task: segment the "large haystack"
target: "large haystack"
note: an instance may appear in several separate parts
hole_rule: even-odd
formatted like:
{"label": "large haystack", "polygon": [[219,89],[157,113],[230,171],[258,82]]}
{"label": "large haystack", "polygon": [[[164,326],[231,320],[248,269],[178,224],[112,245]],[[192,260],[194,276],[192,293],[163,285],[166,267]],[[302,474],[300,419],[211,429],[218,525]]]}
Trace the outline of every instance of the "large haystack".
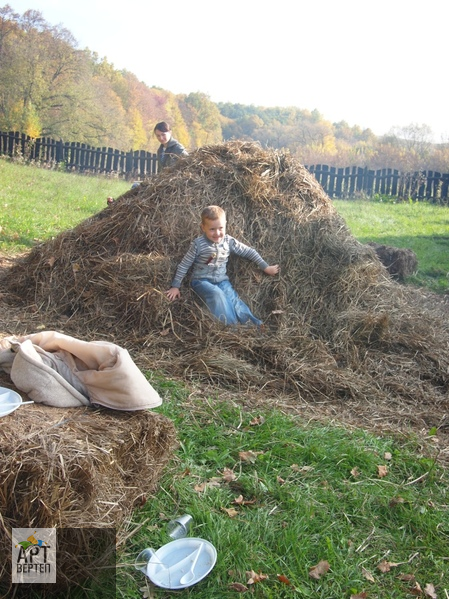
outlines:
{"label": "large haystack", "polygon": [[[289,402],[321,408],[332,403],[335,414],[343,417],[348,412],[363,414],[367,425],[372,419],[387,426],[444,426],[443,415],[448,413],[449,354],[447,324],[427,309],[422,294],[409,292],[392,280],[372,249],[356,241],[313,176],[287,153],[267,151],[252,143],[232,142],[200,149],[122,197],[94,217],[33,250],[14,265],[2,283],[9,294],[49,320],[52,314],[66,317],[65,329],[78,326],[86,335],[116,339],[119,344],[138,347],[142,361],[152,368],[161,368],[172,376],[193,377],[223,389],[256,392],[263,388],[266,398],[288,397]],[[178,262],[199,230],[199,213],[206,204],[220,204],[228,214],[228,233],[257,248],[268,262],[281,264],[281,275],[272,279],[242,260],[231,262],[229,272],[238,292],[267,324],[263,333],[255,329],[230,330],[212,322],[184,285],[181,302],[169,303],[165,295]]]}

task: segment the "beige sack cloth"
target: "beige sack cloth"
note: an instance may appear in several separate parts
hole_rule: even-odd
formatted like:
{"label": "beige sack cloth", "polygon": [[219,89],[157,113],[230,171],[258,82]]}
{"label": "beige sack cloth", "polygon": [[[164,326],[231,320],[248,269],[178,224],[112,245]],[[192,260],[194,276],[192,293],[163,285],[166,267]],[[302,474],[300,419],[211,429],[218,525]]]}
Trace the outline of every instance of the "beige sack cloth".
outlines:
{"label": "beige sack cloth", "polygon": [[[110,342],[100,341],[87,342],[55,331],[46,331],[21,337],[15,338],[11,342],[20,344],[11,366],[10,374],[13,384],[35,401],[59,407],[70,407],[93,404],[97,404],[113,409],[131,411],[153,408],[161,405],[162,399],[149,383],[133,361],[128,351]],[[44,363],[40,354],[40,349],[46,352],[53,352],[63,361],[69,375],[63,377],[55,370]],[[85,390],[89,399],[82,393],[78,389]],[[74,385],[69,381],[73,377]]]}

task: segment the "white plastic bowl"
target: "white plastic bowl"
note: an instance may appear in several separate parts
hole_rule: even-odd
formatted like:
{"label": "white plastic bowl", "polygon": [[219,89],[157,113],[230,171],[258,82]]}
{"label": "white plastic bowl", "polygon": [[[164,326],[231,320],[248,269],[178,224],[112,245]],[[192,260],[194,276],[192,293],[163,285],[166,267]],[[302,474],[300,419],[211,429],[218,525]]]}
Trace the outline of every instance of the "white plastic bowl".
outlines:
{"label": "white plastic bowl", "polygon": [[16,410],[22,403],[22,399],[20,395],[16,392],[8,388],[0,387],[0,417],[7,415]]}
{"label": "white plastic bowl", "polygon": [[[147,577],[156,585],[163,588],[176,590],[186,588],[197,583],[208,575],[216,563],[217,553],[215,548],[209,541],[199,538],[187,537],[172,541],[164,545],[154,553],[148,563],[146,570]],[[202,543],[201,550],[195,565],[193,578],[187,583],[181,584],[181,579],[190,569],[193,563],[196,551]]]}

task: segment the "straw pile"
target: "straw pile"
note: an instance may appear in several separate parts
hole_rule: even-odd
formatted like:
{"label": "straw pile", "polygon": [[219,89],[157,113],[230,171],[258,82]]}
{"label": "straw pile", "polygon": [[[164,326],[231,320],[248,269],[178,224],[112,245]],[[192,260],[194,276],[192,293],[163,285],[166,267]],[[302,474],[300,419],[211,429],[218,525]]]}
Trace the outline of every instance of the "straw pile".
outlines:
{"label": "straw pile", "polygon": [[[287,153],[263,150],[258,144],[237,142],[204,147],[127,193],[97,215],[51,241],[37,247],[14,264],[2,282],[10,298],[32,308],[48,320],[64,316],[66,333],[70,327],[82,329],[84,337],[116,336],[119,344],[134,347],[142,364],[164,370],[172,377],[193,378],[221,391],[244,393],[246,398],[264,396],[270,404],[279,403],[349,420],[359,418],[360,424],[385,428],[439,428],[447,431],[449,367],[447,319],[442,319],[421,292],[408,290],[393,281],[371,247],[357,243],[314,177]],[[271,279],[245,260],[230,261],[229,275],[237,290],[266,325],[263,333],[254,328],[229,329],[214,323],[195,301],[187,285],[182,287],[182,300],[171,304],[165,297],[177,264],[199,231],[199,213],[208,204],[220,204],[227,212],[229,234],[256,248],[269,264],[280,263],[281,275]]]}
{"label": "straw pile", "polygon": [[[114,537],[109,549],[115,549],[115,534],[125,535],[124,524],[137,504],[141,505],[156,487],[159,477],[175,446],[175,431],[172,422],[163,416],[149,411],[132,412],[119,412],[106,409],[77,408],[65,409],[33,404],[24,406],[0,420],[0,549],[3,556],[11,556],[10,528],[31,528],[29,527],[71,529],[65,532],[70,538],[70,552],[66,555],[58,554],[58,573],[63,572],[72,583],[81,582],[83,572],[77,560],[93,551],[91,541],[99,538],[94,529],[105,528],[114,529]],[[10,559],[4,559],[0,569],[0,580],[10,579],[11,566]],[[88,574],[89,561],[83,561]],[[89,530],[75,532],[76,528]]]}

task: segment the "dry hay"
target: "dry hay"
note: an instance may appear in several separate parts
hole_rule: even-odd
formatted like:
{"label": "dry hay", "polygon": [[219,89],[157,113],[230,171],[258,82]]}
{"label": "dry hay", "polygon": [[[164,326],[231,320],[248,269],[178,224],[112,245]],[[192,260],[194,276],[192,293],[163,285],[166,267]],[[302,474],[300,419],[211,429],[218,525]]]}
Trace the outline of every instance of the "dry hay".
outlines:
{"label": "dry hay", "polygon": [[[83,574],[88,575],[89,561],[81,559],[92,552],[91,544],[98,538],[98,528],[113,529],[112,549],[115,549],[116,531],[120,543],[120,536],[126,534],[126,523],[136,505],[141,505],[155,489],[163,468],[172,454],[176,441],[174,426],[168,418],[150,411],[131,412],[119,412],[106,409],[78,408],[55,408],[34,404],[21,407],[8,416],[0,419],[0,547],[3,556],[11,556],[10,528],[57,528],[62,531],[58,543],[68,534],[70,541],[69,554],[58,553],[58,579],[62,571],[66,580],[74,584],[82,581]],[[10,580],[11,559],[4,559],[0,567],[0,581]]]}
{"label": "dry hay", "polygon": [[375,251],[382,263],[386,266],[389,273],[393,278],[402,282],[405,281],[406,277],[415,274],[418,268],[418,262],[416,254],[411,250],[407,248],[398,248],[372,242],[368,243]]}
{"label": "dry hay", "polygon": [[[115,337],[119,344],[135,348],[141,364],[166,371],[171,377],[191,378],[223,390],[267,398],[270,403],[281,402],[344,417],[360,418],[364,425],[395,429],[440,427],[442,436],[447,430],[449,368],[447,319],[441,319],[428,303],[425,294],[405,288],[393,281],[372,248],[357,242],[314,177],[287,153],[263,150],[258,144],[236,142],[204,147],[116,200],[113,205],[53,240],[36,247],[10,269],[2,283],[9,297],[48,319],[65,317],[65,331],[81,330],[84,336]],[[217,325],[195,302],[192,292],[184,284],[181,301],[170,304],[164,295],[177,265],[199,228],[199,213],[206,204],[220,204],[227,212],[229,233],[259,250],[267,262],[281,264],[281,274],[273,279],[243,260],[230,261],[229,274],[238,292],[265,323],[265,332],[245,327],[234,330]]]}

